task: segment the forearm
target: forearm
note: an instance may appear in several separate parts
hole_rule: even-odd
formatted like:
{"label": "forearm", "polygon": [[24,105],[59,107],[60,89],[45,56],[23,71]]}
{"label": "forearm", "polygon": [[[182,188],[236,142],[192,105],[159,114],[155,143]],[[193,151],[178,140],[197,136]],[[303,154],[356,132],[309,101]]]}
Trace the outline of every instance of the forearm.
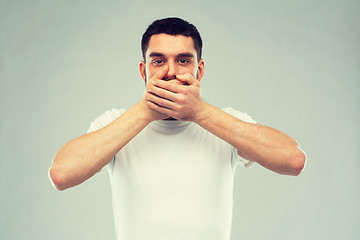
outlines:
{"label": "forearm", "polygon": [[213,106],[206,104],[206,106],[197,117],[195,122],[204,128],[231,144],[237,149],[240,156],[248,160],[254,161],[267,168],[280,174],[297,175],[301,172],[305,162],[305,155],[299,147],[296,141],[289,136],[275,129],[261,125],[244,122],[232,116]]}
{"label": "forearm", "polygon": [[81,183],[92,176],[100,170],[133,138],[150,122],[145,112],[141,110],[139,104],[138,104],[131,108],[114,121],[107,126],[97,131],[86,134],[71,141],[64,145],[55,155],[52,166],[49,171],[50,176],[55,186],[60,190],[72,187]]}

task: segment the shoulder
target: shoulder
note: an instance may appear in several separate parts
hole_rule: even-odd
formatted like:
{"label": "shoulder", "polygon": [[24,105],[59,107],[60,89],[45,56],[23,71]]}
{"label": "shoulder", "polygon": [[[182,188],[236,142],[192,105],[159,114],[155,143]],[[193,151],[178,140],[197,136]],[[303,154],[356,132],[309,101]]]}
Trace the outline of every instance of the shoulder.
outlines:
{"label": "shoulder", "polygon": [[251,123],[256,123],[256,122],[251,116],[246,113],[236,110],[231,107],[225,107],[227,108],[223,108],[222,110],[227,113],[243,121]]}
{"label": "shoulder", "polygon": [[106,126],[112,122],[116,119],[127,110],[123,109],[125,108],[118,109],[114,108],[112,109],[107,111],[101,115],[94,119],[96,120],[92,121],[90,127],[88,131],[89,132],[95,131]]}

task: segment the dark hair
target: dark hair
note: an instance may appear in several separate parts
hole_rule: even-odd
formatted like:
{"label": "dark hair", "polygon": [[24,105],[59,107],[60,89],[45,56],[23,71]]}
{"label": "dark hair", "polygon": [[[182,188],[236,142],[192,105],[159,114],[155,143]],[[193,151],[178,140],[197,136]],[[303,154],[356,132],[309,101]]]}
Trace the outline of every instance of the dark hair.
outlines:
{"label": "dark hair", "polygon": [[186,36],[192,38],[194,43],[194,47],[197,53],[197,58],[198,62],[201,58],[202,48],[202,40],[200,35],[198,31],[194,25],[182,19],[175,17],[170,17],[172,18],[167,18],[154,21],[146,30],[142,37],[141,44],[142,54],[145,62],[145,55],[148,48],[148,44],[150,39],[152,35],[161,34],[163,33],[175,36],[180,35]]}

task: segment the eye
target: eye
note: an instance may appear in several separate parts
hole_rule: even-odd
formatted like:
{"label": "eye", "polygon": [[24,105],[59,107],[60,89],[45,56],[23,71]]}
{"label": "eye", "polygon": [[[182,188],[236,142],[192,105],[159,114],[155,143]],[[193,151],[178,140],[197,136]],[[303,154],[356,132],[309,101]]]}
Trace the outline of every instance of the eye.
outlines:
{"label": "eye", "polygon": [[185,59],[181,59],[177,61],[181,64],[185,64],[189,63],[189,60]]}
{"label": "eye", "polygon": [[162,60],[154,60],[152,61],[153,65],[158,66],[163,64],[165,62]]}

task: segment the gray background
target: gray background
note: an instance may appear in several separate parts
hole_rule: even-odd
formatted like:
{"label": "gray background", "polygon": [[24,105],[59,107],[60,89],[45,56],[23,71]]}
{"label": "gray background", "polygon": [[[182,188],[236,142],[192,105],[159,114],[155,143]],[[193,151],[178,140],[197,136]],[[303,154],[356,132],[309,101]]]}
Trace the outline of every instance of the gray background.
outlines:
{"label": "gray background", "polygon": [[165,1],[55,1],[48,0],[20,1],[0,0],[0,7],[0,138],[0,239],[115,239],[111,202],[111,194],[106,170],[79,186],[62,192],[54,191],[48,179],[47,172],[55,152],[66,142],[85,133],[94,118],[111,108],[130,107],[141,98],[144,86],[138,71],[138,63],[141,59],[140,38],[148,24],[158,18],[173,16],[185,18],[197,26],[203,37],[206,70],[202,85],[203,95],[209,103],[219,107],[231,106],[249,114],[261,124],[272,126],[293,136],[307,153],[308,161],[304,172],[298,177],[280,176],[256,165],[249,169],[239,167],[236,173],[234,195],[234,210],[232,239],[329,239],[360,239],[360,206],[359,102],[360,78],[360,1],[326,1],[312,0],[274,1],[258,0],[236,1],[177,1],[169,3]]}

